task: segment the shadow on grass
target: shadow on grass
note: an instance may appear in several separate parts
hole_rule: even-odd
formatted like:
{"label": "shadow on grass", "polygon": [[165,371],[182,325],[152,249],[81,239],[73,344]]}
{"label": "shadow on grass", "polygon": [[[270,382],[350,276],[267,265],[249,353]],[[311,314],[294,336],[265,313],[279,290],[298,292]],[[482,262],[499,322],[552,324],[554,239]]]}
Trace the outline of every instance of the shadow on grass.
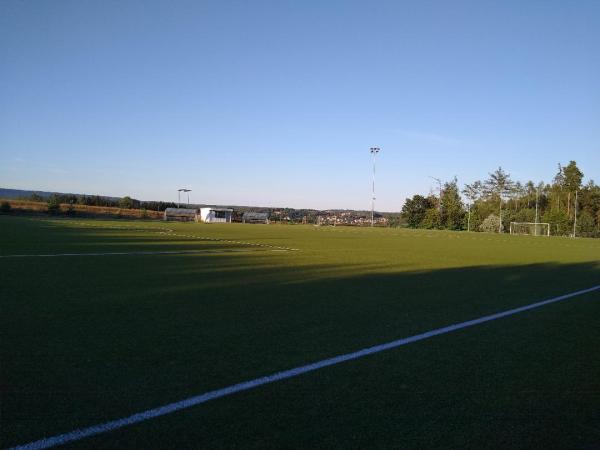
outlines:
{"label": "shadow on grass", "polygon": [[[115,418],[251,378],[530,303],[600,284],[600,262],[570,264],[529,264],[505,266],[479,266],[413,271],[405,267],[379,262],[350,264],[328,261],[318,264],[303,255],[276,255],[221,254],[174,256],[64,260],[3,262],[2,302],[3,442],[9,446]],[[575,310],[582,299],[571,299],[568,304]],[[466,330],[476,341],[479,328]],[[523,313],[534,321],[538,312]],[[598,292],[588,296],[598,299]]]}

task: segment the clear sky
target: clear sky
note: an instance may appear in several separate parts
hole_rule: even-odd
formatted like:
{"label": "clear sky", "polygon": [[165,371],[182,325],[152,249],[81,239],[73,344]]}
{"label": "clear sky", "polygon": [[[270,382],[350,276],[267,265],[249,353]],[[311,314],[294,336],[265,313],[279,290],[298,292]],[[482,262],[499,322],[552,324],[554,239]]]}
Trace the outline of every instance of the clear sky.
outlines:
{"label": "clear sky", "polygon": [[407,196],[431,190],[433,176],[448,180],[456,174],[461,184],[482,178],[500,165],[519,180],[551,180],[559,163],[575,159],[587,177],[600,182],[600,1],[445,1],[165,1],[4,1],[0,2],[0,187],[129,196],[147,200],[175,200],[179,186],[192,189],[191,201],[200,203],[368,209],[370,205],[371,164],[369,146],[382,147],[377,164],[377,210],[398,211]]}

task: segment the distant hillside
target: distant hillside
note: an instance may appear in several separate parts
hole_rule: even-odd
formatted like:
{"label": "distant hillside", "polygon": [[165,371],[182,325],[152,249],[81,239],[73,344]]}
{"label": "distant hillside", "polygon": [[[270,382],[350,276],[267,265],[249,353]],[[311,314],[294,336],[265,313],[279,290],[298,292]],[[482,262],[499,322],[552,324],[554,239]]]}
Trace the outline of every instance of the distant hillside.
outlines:
{"label": "distant hillside", "polygon": [[[277,211],[286,211],[290,213],[294,212],[301,215],[322,213],[329,214],[336,214],[342,212],[350,212],[359,215],[370,215],[370,211],[364,210],[355,210],[337,209],[319,210],[307,208],[290,208],[240,205],[222,205],[193,203],[189,206],[198,208],[206,206],[224,207],[231,208],[242,213],[248,211],[268,212]],[[39,195],[42,199],[46,199],[54,194],[65,196],[67,195],[74,196],[78,196],[85,195],[89,197],[96,197],[97,194],[78,194],[57,192],[0,188],[0,199],[14,200],[19,199],[28,199],[34,194]],[[112,201],[119,201],[122,197],[115,197],[98,195],[98,197]],[[174,204],[177,202],[144,201],[140,201],[148,206],[148,203]],[[396,215],[399,213],[382,212],[376,211],[376,213],[385,216]],[[180,202],[184,206],[184,202]]]}
{"label": "distant hillside", "polygon": [[[27,198],[34,194],[38,195],[43,198],[46,199],[54,194],[65,195],[82,195],[80,194],[67,193],[57,192],[41,191],[29,190],[24,190],[4,188],[0,188],[0,198],[7,199],[16,199]],[[111,200],[118,200],[120,197],[100,196]]]}

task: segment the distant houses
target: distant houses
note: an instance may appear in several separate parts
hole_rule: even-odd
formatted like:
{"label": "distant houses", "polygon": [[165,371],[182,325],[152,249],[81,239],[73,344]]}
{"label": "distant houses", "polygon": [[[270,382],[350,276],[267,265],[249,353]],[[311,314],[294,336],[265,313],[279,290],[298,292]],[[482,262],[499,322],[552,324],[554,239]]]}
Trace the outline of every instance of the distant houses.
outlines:
{"label": "distant houses", "polygon": [[[211,207],[196,208],[169,208],[165,209],[163,217],[165,221],[190,221],[208,223],[223,223],[240,222],[248,224],[293,223],[313,223],[320,225],[371,226],[370,214],[346,210],[332,210],[317,212],[311,216],[311,221],[306,214],[302,215],[297,211],[286,209],[273,210],[269,212],[249,211],[241,211],[231,208]],[[390,219],[376,212],[374,216],[374,224],[380,226],[387,226]]]}

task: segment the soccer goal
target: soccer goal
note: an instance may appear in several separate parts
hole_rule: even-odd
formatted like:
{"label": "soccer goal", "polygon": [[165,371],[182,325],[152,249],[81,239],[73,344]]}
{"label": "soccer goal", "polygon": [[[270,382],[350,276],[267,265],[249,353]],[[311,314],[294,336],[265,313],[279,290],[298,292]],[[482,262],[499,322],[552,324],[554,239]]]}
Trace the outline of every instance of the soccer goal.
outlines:
{"label": "soccer goal", "polygon": [[550,236],[550,223],[540,223],[518,222],[510,222],[510,234],[519,235],[547,236]]}

